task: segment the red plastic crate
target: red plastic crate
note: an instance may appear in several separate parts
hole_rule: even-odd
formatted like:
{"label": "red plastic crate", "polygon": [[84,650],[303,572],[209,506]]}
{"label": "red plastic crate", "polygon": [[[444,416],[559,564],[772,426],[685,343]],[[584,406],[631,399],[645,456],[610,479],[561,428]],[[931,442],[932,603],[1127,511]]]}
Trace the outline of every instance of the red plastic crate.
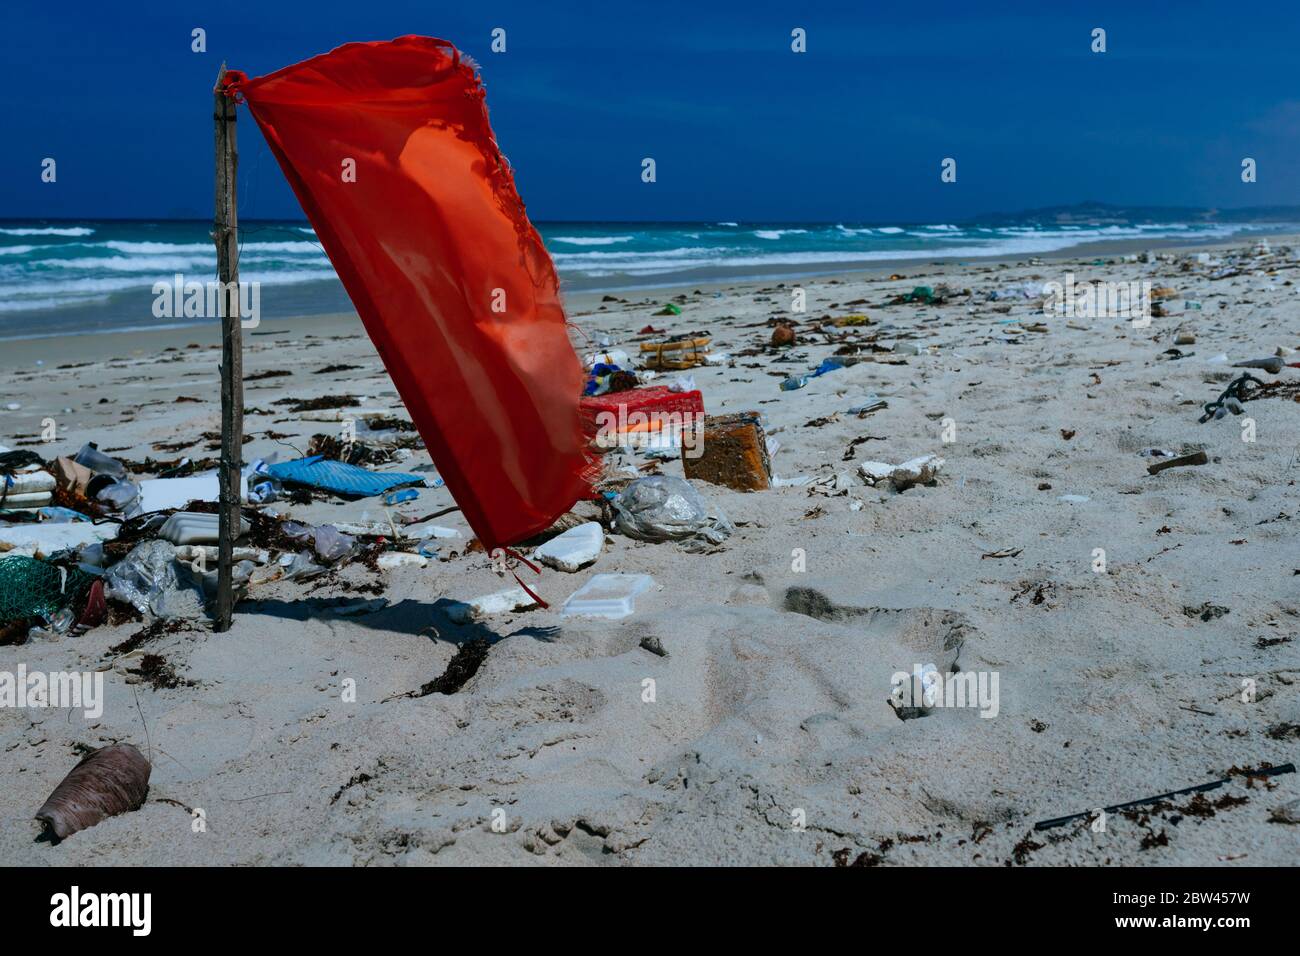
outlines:
{"label": "red plastic crate", "polygon": [[647,386],[630,390],[583,397],[580,402],[580,412],[584,426],[589,434],[594,436],[598,429],[597,415],[606,411],[617,417],[620,413],[620,406],[625,407],[624,417],[638,411],[650,415],[654,413],[705,414],[702,393],[698,390],[683,392],[674,392],[665,386]]}

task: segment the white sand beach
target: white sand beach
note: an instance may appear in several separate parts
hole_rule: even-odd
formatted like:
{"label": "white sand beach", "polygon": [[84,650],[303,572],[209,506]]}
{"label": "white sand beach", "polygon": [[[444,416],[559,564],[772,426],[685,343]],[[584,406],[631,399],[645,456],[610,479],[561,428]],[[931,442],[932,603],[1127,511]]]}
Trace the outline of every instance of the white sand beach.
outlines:
{"label": "white sand beach", "polygon": [[[131,620],[0,649],[0,671],[103,671],[107,703],[100,718],[54,709],[0,707],[0,857],[14,865],[656,865],[1235,865],[1293,864],[1300,849],[1300,773],[1253,780],[1249,770],[1295,761],[1300,740],[1300,440],[1299,367],[1253,374],[1285,384],[1219,420],[1196,420],[1240,370],[1230,363],[1271,356],[1300,359],[1300,236],[1222,245],[883,268],[871,273],[574,296],[568,304],[579,352],[600,340],[635,352],[641,328],[707,332],[727,363],[659,374],[654,384],[690,375],[711,415],[751,410],[764,414],[778,486],[750,494],[696,480],[693,487],[736,526],[725,542],[704,550],[634,540],[607,527],[602,553],[589,568],[519,575],[552,606],[456,623],[450,607],[509,587],[456,512],[432,522],[456,532],[425,567],[372,568],[358,561],[310,580],[255,581],[225,635],[192,622],[134,639],[146,624]],[[10,409],[0,411],[0,444],[54,458],[92,442],[121,460],[215,458],[208,435],[220,429],[218,329],[198,328],[5,342],[0,357]],[[401,419],[408,416],[356,316],[338,315],[267,321],[245,339],[246,459],[299,456],[314,433],[336,434],[340,424],[286,411],[281,399],[346,395]],[[51,846],[32,815],[89,747],[133,743],[153,762],[147,803]],[[1173,290],[1147,328],[1116,317],[1049,317],[1015,290],[1067,278],[1140,283]],[[890,702],[892,674],[932,663],[941,674],[996,675],[997,700],[902,719]],[[389,508],[380,499],[277,501],[265,507],[307,524],[386,522],[385,512],[422,516],[454,505],[444,487]],[[562,602],[596,573],[649,574],[655,583],[623,620],[561,616]],[[862,477],[863,461],[901,462],[931,453],[944,459],[935,481],[901,490]],[[1227,778],[1232,782],[1206,793],[1035,832],[1035,822]],[[456,693],[413,696],[476,637],[491,644],[478,671]],[[1207,462],[1148,474],[1152,448],[1177,456],[1204,450]],[[871,358],[780,389],[836,353]],[[159,655],[174,672],[157,686],[135,674],[143,655]],[[920,286],[950,293],[941,303],[888,303]],[[431,460],[421,446],[381,470],[409,471]],[[777,322],[793,325],[793,346],[770,345]],[[791,313],[793,287],[806,290],[806,312]],[[655,469],[652,458],[626,454],[619,464]],[[57,423],[54,442],[38,440],[46,418]],[[656,468],[682,476],[678,459]]]}

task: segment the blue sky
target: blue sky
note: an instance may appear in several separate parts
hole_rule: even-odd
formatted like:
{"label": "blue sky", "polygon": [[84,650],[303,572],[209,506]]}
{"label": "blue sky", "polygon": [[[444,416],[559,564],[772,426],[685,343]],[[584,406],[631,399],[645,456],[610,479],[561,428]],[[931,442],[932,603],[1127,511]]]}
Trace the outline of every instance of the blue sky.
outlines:
{"label": "blue sky", "polygon": [[[211,87],[221,60],[256,76],[350,41],[419,33],[450,39],[482,64],[493,124],[533,218],[540,220],[948,221],[979,214],[1088,200],[1151,205],[1240,206],[1300,203],[1300,82],[1294,50],[1300,45],[1300,4],[1275,2],[1084,3],[928,2],[571,2],[243,0],[64,4],[7,0],[0,48],[6,65],[5,148],[0,156],[0,217],[210,217],[212,166]],[[252,122],[241,120],[241,217],[300,217],[301,213]],[[58,160],[58,183],[40,183],[40,162],[47,155]],[[1258,162],[1258,182],[1242,184],[1239,163],[1247,155]],[[647,155],[656,159],[658,182],[642,184],[639,163]],[[957,159],[957,183],[940,183],[942,158]],[[207,53],[190,52],[190,30],[207,29]],[[507,30],[507,53],[489,52],[492,28]],[[1092,28],[1107,29],[1107,53],[1090,52]],[[790,52],[792,28],[806,29],[808,53]]]}

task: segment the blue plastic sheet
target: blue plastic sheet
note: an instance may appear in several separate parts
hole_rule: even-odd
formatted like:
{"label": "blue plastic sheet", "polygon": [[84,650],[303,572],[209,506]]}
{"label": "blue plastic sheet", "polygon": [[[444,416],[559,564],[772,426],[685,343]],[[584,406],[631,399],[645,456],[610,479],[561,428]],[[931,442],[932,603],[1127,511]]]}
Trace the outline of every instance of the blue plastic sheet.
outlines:
{"label": "blue plastic sheet", "polygon": [[380,495],[392,488],[414,484],[424,485],[424,476],[407,473],[373,472],[357,466],[318,456],[267,465],[266,472],[273,478],[280,481],[307,486],[343,495],[358,497]]}

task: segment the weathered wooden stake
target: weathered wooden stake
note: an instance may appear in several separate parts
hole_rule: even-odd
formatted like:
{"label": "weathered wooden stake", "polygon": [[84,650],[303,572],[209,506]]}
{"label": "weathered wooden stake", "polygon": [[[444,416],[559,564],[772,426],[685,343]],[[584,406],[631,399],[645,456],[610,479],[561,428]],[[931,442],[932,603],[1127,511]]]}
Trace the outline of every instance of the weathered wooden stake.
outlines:
{"label": "weathered wooden stake", "polygon": [[222,358],[221,369],[222,439],[219,472],[219,559],[215,630],[222,633],[230,628],[233,609],[233,549],[241,524],[241,486],[243,426],[242,355],[240,299],[238,283],[236,104],[222,89],[226,68],[223,62],[218,78],[214,99],[215,141],[215,210],[213,238],[216,245],[222,321]]}

